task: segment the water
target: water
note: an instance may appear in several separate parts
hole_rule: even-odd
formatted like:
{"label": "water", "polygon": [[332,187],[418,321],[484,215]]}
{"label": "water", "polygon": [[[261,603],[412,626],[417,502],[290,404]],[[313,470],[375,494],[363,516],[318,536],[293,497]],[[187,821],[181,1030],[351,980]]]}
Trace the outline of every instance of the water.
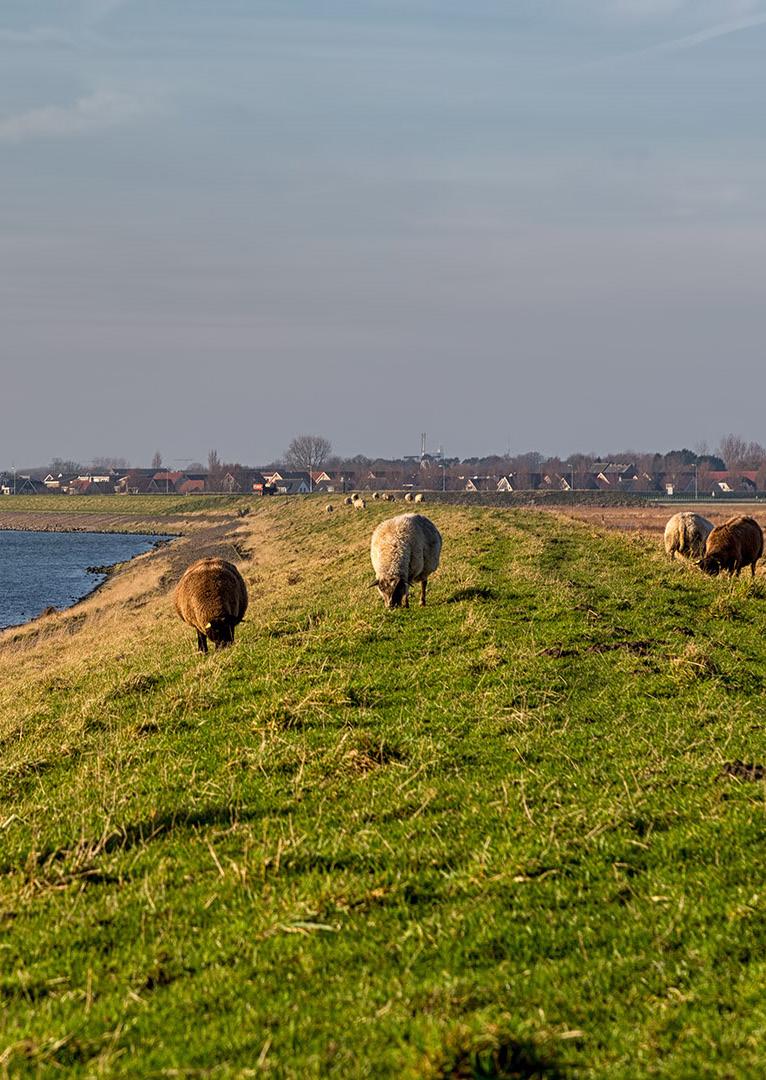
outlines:
{"label": "water", "polygon": [[20,624],[33,618],[50,606],[61,608],[69,606],[83,597],[104,580],[106,575],[87,572],[88,566],[105,566],[124,561],[152,549],[159,537],[145,534],[117,534],[74,532],[64,533],[25,531],[0,531],[0,628]]}

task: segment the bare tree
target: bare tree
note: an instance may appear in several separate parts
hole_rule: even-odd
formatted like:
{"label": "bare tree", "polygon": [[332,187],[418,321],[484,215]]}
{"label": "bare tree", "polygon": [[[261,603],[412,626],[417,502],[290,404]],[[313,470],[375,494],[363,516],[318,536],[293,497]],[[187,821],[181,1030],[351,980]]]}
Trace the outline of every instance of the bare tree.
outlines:
{"label": "bare tree", "polygon": [[108,471],[114,469],[128,469],[129,463],[124,457],[100,456],[92,458],[91,466],[94,471]]}
{"label": "bare tree", "polygon": [[746,442],[742,437],[730,433],[722,439],[716,452],[725,462],[728,469],[740,469],[750,467],[757,469],[766,459],[766,449],[757,442]]}
{"label": "bare tree", "polygon": [[331,454],[332,446],[329,440],[322,436],[305,434],[296,437],[292,440],[285,454],[285,460],[288,465],[311,473],[321,469]]}
{"label": "bare tree", "polygon": [[64,475],[74,475],[84,472],[84,467],[81,463],[56,457],[52,461],[48,469],[53,476]]}
{"label": "bare tree", "polygon": [[152,458],[151,465],[151,469],[159,470],[162,466],[162,455],[160,451],[156,450]]}

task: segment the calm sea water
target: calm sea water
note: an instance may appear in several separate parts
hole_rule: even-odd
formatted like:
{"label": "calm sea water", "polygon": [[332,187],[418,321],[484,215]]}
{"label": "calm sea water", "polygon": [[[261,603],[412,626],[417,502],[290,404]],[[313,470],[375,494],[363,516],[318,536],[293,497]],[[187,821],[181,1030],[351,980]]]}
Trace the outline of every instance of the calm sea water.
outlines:
{"label": "calm sea water", "polygon": [[38,615],[49,606],[66,607],[79,600],[104,580],[105,574],[88,573],[87,566],[108,566],[126,560],[151,549],[160,537],[146,534],[64,533],[25,531],[0,531],[0,628],[22,623]]}

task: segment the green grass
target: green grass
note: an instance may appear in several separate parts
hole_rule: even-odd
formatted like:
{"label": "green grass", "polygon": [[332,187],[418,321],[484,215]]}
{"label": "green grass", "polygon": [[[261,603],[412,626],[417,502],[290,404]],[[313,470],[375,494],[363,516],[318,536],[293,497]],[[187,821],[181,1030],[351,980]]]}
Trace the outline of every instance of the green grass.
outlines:
{"label": "green grass", "polygon": [[225,510],[233,507],[252,505],[258,501],[255,497],[231,495],[191,495],[187,496],[171,495],[94,495],[74,496],[60,495],[22,495],[0,496],[0,512],[9,511],[79,514],[141,515],[186,514],[203,510]]}
{"label": "green grass", "polygon": [[444,532],[443,568],[431,583],[429,608],[387,613],[368,585],[367,536],[389,507],[323,516],[313,502],[269,503],[250,515],[271,536],[277,562],[258,561],[250,573],[252,606],[233,649],[203,658],[193,653],[193,635],[161,607],[138,619],[131,642],[28,677],[4,719],[0,822],[0,1062],[9,1076],[548,1077],[759,1077],[766,1074],[766,891],[763,886],[764,786],[718,777],[725,760],[766,761],[763,708],[766,667],[766,593],[761,582],[711,580],[662,558],[646,540],[601,534],[540,512],[425,507]]}

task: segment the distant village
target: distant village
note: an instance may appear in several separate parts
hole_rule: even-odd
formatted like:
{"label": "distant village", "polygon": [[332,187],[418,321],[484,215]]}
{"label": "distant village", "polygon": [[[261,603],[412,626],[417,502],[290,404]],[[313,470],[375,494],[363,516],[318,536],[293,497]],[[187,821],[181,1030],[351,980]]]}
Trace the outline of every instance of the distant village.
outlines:
{"label": "distant village", "polygon": [[[48,494],[137,496],[143,495],[255,494],[261,496],[287,496],[358,491],[430,491],[474,493],[551,492],[606,492],[664,497],[754,497],[766,490],[766,453],[761,446],[729,436],[714,455],[683,450],[619,460],[593,459],[578,453],[566,461],[530,453],[514,457],[498,455],[460,460],[426,452],[399,459],[333,458],[324,466],[297,468],[293,459],[289,466],[254,467],[220,462],[216,451],[211,451],[207,469],[197,462],[187,469],[170,468],[155,461],[151,468],[131,468],[114,464],[84,467],[58,461],[46,469],[7,470],[0,472],[0,492],[3,496]],[[325,439],[321,441],[326,450],[331,446]]]}

